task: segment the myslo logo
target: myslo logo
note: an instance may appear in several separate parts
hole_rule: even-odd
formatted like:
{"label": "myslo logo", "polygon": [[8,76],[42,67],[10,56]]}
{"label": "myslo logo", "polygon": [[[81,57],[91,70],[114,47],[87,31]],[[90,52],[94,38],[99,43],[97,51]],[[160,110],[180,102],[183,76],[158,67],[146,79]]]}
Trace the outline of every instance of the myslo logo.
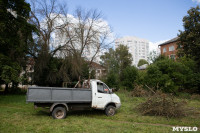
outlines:
{"label": "myslo logo", "polygon": [[171,127],[174,129],[171,131],[198,131],[198,128],[196,127]]}

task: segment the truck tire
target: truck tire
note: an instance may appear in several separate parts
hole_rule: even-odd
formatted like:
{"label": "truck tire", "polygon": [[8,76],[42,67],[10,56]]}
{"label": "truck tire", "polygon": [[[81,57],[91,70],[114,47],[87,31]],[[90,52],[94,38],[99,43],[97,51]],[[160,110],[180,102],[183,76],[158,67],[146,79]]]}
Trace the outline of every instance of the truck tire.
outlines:
{"label": "truck tire", "polygon": [[107,116],[111,116],[115,115],[116,109],[114,106],[110,105],[106,107],[105,112],[105,113]]}
{"label": "truck tire", "polygon": [[57,107],[53,109],[52,116],[54,119],[62,119],[66,118],[66,109],[63,107]]}

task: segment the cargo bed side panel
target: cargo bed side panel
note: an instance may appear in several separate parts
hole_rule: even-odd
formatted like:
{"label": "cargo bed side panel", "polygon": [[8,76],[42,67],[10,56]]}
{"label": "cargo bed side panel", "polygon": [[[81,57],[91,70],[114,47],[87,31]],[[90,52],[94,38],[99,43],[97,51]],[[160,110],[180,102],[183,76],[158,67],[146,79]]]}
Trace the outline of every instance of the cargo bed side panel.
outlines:
{"label": "cargo bed side panel", "polygon": [[38,89],[29,89],[28,94],[28,101],[49,101],[51,98],[51,90],[50,89],[46,89],[42,88],[43,89],[40,88],[36,88]]}
{"label": "cargo bed side panel", "polygon": [[60,102],[64,102],[68,103],[72,102],[77,103],[85,103],[92,102],[92,91],[88,89],[84,89],[78,88],[76,89],[72,88],[68,88],[46,87],[31,87],[28,89],[27,96],[27,102],[32,102],[45,103],[50,102],[48,103]]}
{"label": "cargo bed side panel", "polygon": [[52,101],[71,101],[72,99],[72,90],[70,89],[53,89],[52,92]]}

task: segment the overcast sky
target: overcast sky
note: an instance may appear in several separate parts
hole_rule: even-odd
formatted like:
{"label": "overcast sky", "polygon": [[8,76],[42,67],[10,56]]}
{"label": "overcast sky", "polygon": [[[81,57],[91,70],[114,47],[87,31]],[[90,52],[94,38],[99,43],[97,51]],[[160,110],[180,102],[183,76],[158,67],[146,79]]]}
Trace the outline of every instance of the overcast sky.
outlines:
{"label": "overcast sky", "polygon": [[126,36],[137,36],[135,37],[143,38],[155,43],[160,41],[165,40],[171,39],[177,36],[179,30],[183,30],[182,22],[183,16],[187,15],[187,11],[192,7],[195,7],[200,4],[200,0],[63,0],[63,2],[67,2],[68,7],[71,14],[75,7],[80,6],[87,9],[97,9],[102,12],[106,21],[110,24],[113,29],[114,33],[119,37]]}

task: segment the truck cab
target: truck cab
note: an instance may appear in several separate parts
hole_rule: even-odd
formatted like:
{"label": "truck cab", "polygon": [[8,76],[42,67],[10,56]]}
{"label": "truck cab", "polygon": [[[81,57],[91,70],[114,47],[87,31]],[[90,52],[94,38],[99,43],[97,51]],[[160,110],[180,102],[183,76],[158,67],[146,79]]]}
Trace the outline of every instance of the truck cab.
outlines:
{"label": "truck cab", "polygon": [[112,88],[111,90],[106,84],[99,80],[91,80],[90,83],[91,81],[92,95],[92,108],[103,110],[105,110],[107,106],[111,105],[115,107],[116,109],[120,108],[121,104],[120,99],[117,95],[112,92]]}

